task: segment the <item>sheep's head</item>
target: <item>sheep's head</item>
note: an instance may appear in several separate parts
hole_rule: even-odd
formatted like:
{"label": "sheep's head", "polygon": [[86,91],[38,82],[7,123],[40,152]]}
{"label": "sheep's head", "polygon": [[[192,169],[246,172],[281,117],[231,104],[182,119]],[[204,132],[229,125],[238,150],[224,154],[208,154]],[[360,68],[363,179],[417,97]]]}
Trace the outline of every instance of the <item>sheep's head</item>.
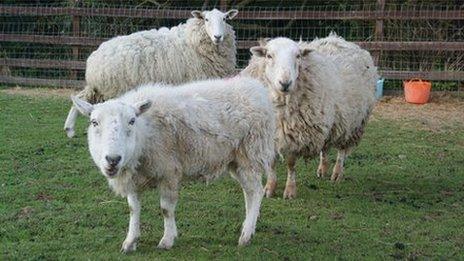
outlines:
{"label": "sheep's head", "polygon": [[216,9],[209,11],[201,11],[195,10],[190,13],[196,18],[204,20],[205,28],[208,35],[213,43],[217,45],[221,43],[224,39],[227,24],[226,21],[234,18],[238,14],[238,10],[234,9],[228,11],[228,12],[224,13]]}
{"label": "sheep's head", "polygon": [[252,47],[250,52],[255,56],[264,59],[265,69],[265,76],[272,86],[270,86],[273,90],[283,94],[290,93],[295,88],[295,84],[299,75],[299,67],[301,60],[311,52],[311,49],[299,47],[298,43],[288,38],[276,38],[272,40],[260,42],[260,46]]}
{"label": "sheep's head", "polygon": [[94,161],[104,176],[108,178],[113,178],[119,175],[122,169],[131,167],[130,165],[137,161],[138,154],[137,140],[136,129],[139,125],[143,126],[144,123],[138,116],[145,112],[152,104],[148,100],[131,105],[125,104],[118,101],[112,100],[99,104],[93,105],[76,97],[72,97],[74,105],[81,113],[90,118],[90,124],[88,130],[88,142],[91,155]]}

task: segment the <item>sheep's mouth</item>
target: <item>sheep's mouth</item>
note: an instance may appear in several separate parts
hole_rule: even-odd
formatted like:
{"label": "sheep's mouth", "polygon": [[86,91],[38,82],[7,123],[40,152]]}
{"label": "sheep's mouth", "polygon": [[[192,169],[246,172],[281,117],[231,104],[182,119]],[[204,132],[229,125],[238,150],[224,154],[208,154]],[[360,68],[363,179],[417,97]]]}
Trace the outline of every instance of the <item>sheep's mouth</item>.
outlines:
{"label": "sheep's mouth", "polygon": [[111,178],[115,177],[118,174],[119,170],[117,167],[109,167],[105,168],[105,171],[104,171],[107,176]]}
{"label": "sheep's mouth", "polygon": [[286,96],[290,94],[290,90],[288,89],[286,89],[278,88],[277,93],[278,91],[279,95],[284,96]]}

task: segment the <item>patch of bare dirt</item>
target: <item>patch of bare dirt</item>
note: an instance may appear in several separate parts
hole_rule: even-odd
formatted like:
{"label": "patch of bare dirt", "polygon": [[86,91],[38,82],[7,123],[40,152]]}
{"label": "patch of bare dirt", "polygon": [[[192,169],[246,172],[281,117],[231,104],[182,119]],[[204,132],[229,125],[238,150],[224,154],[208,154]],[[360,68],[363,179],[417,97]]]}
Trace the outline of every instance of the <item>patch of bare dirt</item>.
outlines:
{"label": "patch of bare dirt", "polygon": [[22,219],[23,218],[27,218],[31,216],[34,212],[34,209],[32,207],[28,206],[25,207],[20,209],[18,213],[17,217]]}
{"label": "patch of bare dirt", "polygon": [[55,198],[53,196],[43,192],[39,192],[41,193],[37,194],[35,199],[39,201],[51,201]]}
{"label": "patch of bare dirt", "polygon": [[388,119],[402,121],[421,126],[427,130],[438,131],[451,127],[464,126],[464,96],[453,95],[449,94],[433,94],[428,104],[419,105],[407,103],[403,96],[385,96],[376,106],[372,118],[374,120]]}
{"label": "patch of bare dirt", "polygon": [[73,89],[61,88],[60,89],[56,88],[33,88],[13,87],[15,88],[1,89],[0,88],[0,92],[8,94],[19,95],[24,95],[38,97],[36,96],[43,97],[63,97],[68,98],[72,95],[77,94],[78,90]]}

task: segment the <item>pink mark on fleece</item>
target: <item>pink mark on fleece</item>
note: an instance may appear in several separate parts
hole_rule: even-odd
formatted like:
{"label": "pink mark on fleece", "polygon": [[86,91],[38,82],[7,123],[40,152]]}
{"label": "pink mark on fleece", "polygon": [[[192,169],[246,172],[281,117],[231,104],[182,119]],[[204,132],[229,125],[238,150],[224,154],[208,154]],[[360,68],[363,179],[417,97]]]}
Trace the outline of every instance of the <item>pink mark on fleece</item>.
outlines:
{"label": "pink mark on fleece", "polygon": [[223,79],[226,81],[226,82],[235,80],[236,79],[240,77],[241,76],[237,73],[237,74]]}

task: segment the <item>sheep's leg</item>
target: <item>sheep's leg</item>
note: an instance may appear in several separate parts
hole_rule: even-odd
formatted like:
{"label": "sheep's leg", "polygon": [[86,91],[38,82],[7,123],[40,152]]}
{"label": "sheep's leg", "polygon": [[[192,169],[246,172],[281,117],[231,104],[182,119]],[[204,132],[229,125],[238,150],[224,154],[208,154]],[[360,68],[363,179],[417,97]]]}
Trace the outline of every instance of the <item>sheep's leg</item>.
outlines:
{"label": "sheep's leg", "polygon": [[259,214],[261,202],[264,195],[263,187],[261,181],[261,176],[257,173],[259,172],[241,171],[233,173],[233,174],[240,184],[243,190],[245,200],[246,216],[242,226],[242,231],[238,243],[241,246],[249,244],[252,236],[255,232],[256,224]]}
{"label": "sheep's leg", "polygon": [[130,193],[127,197],[128,204],[130,208],[130,215],[129,228],[127,236],[122,245],[121,251],[125,253],[131,252],[136,250],[137,241],[140,235],[140,215],[141,207],[136,193]]}
{"label": "sheep's leg", "polygon": [[162,213],[164,220],[164,232],[163,236],[158,245],[158,248],[165,249],[169,249],[174,245],[174,240],[177,236],[177,229],[175,219],[175,208],[177,203],[178,197],[178,186],[177,182],[161,182],[159,187],[160,189],[160,205]]}
{"label": "sheep's leg", "polygon": [[321,150],[320,155],[320,160],[319,165],[317,171],[317,177],[321,178],[325,176],[329,167],[328,157],[327,156],[328,152],[328,148],[326,147],[325,147]]}
{"label": "sheep's leg", "polygon": [[296,197],[296,173],[295,168],[297,157],[294,155],[289,155],[286,161],[287,163],[287,178],[286,185],[283,196],[284,199],[291,199]]}
{"label": "sheep's leg", "polygon": [[333,169],[333,173],[331,177],[331,181],[335,181],[338,182],[342,180],[343,179],[344,167],[344,162],[349,153],[350,153],[351,149],[340,149],[338,151],[336,163]]}
{"label": "sheep's leg", "polygon": [[72,106],[69,112],[65,122],[64,129],[66,131],[66,135],[70,138],[74,137],[75,133],[74,129],[76,120],[78,116],[78,110],[73,106]]}
{"label": "sheep's leg", "polygon": [[264,189],[266,197],[268,198],[272,197],[273,194],[275,190],[277,183],[276,170],[275,172],[276,163],[276,159],[274,159],[270,170],[266,172],[267,176],[267,182]]}
{"label": "sheep's leg", "polygon": [[[68,137],[71,138],[75,135],[75,129],[74,131],[76,121],[79,113],[77,109],[73,104],[69,112],[64,125],[64,130],[65,130]],[[89,99],[92,95],[89,88],[85,87],[83,90],[76,95],[78,98],[83,99],[86,101],[90,100]]]}

